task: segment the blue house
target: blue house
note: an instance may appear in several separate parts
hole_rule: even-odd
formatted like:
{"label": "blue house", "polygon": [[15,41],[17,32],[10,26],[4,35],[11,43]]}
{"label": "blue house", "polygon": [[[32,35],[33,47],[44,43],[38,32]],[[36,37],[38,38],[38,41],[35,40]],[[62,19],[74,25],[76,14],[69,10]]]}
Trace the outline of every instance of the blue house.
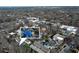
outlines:
{"label": "blue house", "polygon": [[22,31],[21,35],[22,33],[22,37],[32,37],[32,31],[28,29],[23,29],[20,31]]}

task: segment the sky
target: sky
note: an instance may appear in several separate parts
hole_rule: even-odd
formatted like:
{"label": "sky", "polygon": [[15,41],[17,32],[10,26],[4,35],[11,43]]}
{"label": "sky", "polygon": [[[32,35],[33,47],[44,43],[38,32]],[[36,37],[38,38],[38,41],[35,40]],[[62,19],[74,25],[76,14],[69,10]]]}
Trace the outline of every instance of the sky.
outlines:
{"label": "sky", "polygon": [[0,0],[0,6],[79,6],[79,1],[77,0]]}

